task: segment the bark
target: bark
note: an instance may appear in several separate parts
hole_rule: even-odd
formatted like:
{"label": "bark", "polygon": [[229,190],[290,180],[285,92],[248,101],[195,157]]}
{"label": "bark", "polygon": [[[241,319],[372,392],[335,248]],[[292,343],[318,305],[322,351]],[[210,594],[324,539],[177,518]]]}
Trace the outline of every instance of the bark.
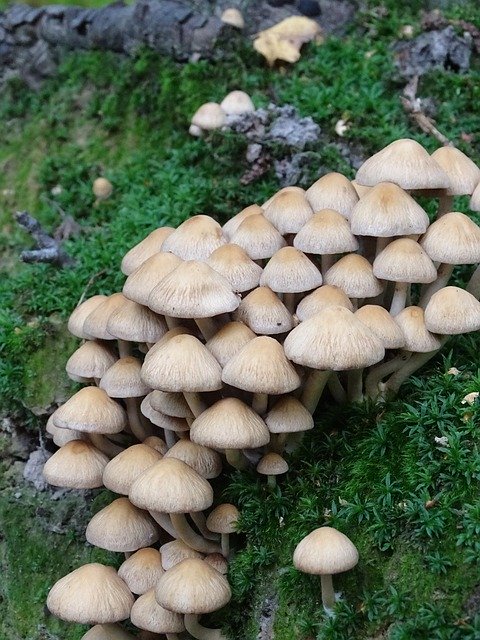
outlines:
{"label": "bark", "polygon": [[38,221],[27,212],[25,211],[15,213],[15,218],[18,224],[30,234],[37,244],[37,248],[30,250],[21,252],[21,260],[27,263],[37,263],[41,262],[53,264],[61,268],[74,265],[74,261],[62,248],[60,242],[46,232]]}

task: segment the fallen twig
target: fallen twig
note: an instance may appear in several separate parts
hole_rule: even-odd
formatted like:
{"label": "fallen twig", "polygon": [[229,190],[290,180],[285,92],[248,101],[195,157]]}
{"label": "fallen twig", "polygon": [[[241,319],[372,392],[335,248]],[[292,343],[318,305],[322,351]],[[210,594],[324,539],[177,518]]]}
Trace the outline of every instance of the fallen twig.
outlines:
{"label": "fallen twig", "polygon": [[32,250],[23,251],[21,254],[21,260],[27,263],[50,263],[60,267],[72,266],[75,262],[61,247],[60,241],[49,235],[43,228],[39,222],[26,211],[15,213],[15,219],[19,225],[29,233],[37,243],[37,248]]}
{"label": "fallen twig", "polygon": [[454,146],[452,142],[440,131],[435,127],[433,120],[426,115],[422,109],[422,99],[416,96],[418,86],[419,76],[414,76],[407,84],[404,89],[401,98],[402,104],[405,110],[425,133],[432,135],[436,139],[444,146]]}

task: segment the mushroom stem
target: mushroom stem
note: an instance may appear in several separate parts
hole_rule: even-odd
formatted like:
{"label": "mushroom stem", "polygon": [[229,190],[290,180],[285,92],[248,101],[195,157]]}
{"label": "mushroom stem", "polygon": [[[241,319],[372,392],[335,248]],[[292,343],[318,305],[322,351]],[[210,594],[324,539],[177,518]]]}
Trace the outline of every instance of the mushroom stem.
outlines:
{"label": "mushroom stem", "polygon": [[167,316],[164,316],[165,320],[166,323],[169,330],[173,329],[179,326],[181,326],[181,321],[180,319]]}
{"label": "mushroom stem", "polygon": [[98,387],[99,387],[101,379],[95,377],[94,380],[95,385]]}
{"label": "mushroom stem", "polygon": [[192,636],[198,640],[228,640],[222,633],[220,629],[209,629],[201,625],[198,621],[198,615],[194,614],[185,614],[184,619],[185,628],[190,634]]}
{"label": "mushroom stem", "polygon": [[222,533],[221,536],[221,543],[222,555],[227,559],[229,558],[230,552],[230,538],[228,533]]}
{"label": "mushroom stem", "polygon": [[291,314],[295,313],[296,305],[296,294],[294,293],[284,293],[283,298],[283,302],[286,307]]}
{"label": "mushroom stem", "polygon": [[183,392],[186,401],[190,409],[195,417],[196,418],[207,408],[206,404],[205,404],[198,393],[188,392]]}
{"label": "mushroom stem", "polygon": [[173,525],[168,514],[166,513],[154,511],[149,511],[150,514],[155,521],[159,524],[161,528],[169,534],[173,539],[178,539],[178,534]]}
{"label": "mushroom stem", "polygon": [[208,529],[206,523],[206,519],[203,512],[191,512],[189,514],[198,529],[204,538],[211,540],[217,541],[219,540],[219,536]]}
{"label": "mushroom stem", "polygon": [[347,401],[347,395],[345,390],[336,372],[332,372],[332,373],[328,381],[328,388],[333,398],[337,403],[342,404]]}
{"label": "mushroom stem", "polygon": [[288,433],[284,432],[286,433],[281,433],[271,434],[270,439],[269,449],[271,452],[281,454],[284,450],[287,439]]}
{"label": "mushroom stem", "polygon": [[196,318],[195,321],[203,336],[207,341],[214,336],[218,329],[215,321],[211,318]]}
{"label": "mushroom stem", "polygon": [[275,488],[277,484],[275,475],[268,475],[267,478],[267,486],[270,488]]}
{"label": "mushroom stem", "polygon": [[376,243],[375,257],[377,257],[386,247],[391,241],[393,239],[390,237],[378,237]]}
{"label": "mushroom stem", "polygon": [[467,292],[471,294],[478,299],[480,296],[480,266],[479,264],[470,279],[466,288]]}
{"label": "mushroom stem", "polygon": [[439,203],[437,213],[437,219],[441,217],[445,214],[453,211],[454,197],[453,195],[449,195],[445,189],[439,197]]}
{"label": "mushroom stem", "polygon": [[322,255],[321,258],[321,273],[324,279],[326,273],[335,263],[336,259],[336,255],[334,254],[329,254],[327,255]]}
{"label": "mushroom stem", "polygon": [[150,434],[146,430],[141,420],[139,406],[139,398],[124,398],[127,410],[128,419],[131,430],[137,439],[141,442]]}
{"label": "mushroom stem", "polygon": [[247,467],[248,463],[246,459],[241,450],[237,449],[226,449],[225,452],[226,458],[228,463],[236,469],[241,470],[245,469]]}
{"label": "mushroom stem", "polygon": [[268,407],[268,395],[261,393],[255,393],[253,396],[252,406],[253,410],[261,416],[265,415],[267,411]]}
{"label": "mushroom stem", "polygon": [[354,369],[349,371],[348,372],[348,400],[351,402],[361,402],[363,399],[363,369]]}
{"label": "mushroom stem", "polygon": [[313,415],[325,387],[331,374],[331,371],[323,371],[313,369],[305,381],[304,389],[302,394],[301,401],[310,413]]}
{"label": "mushroom stem", "polygon": [[325,575],[321,575],[321,585],[322,601],[324,609],[328,615],[331,613],[334,607],[335,603],[335,592],[334,592],[332,576],[330,573]]}
{"label": "mushroom stem", "polygon": [[117,341],[118,345],[119,357],[122,358],[126,357],[131,356],[132,352],[132,344],[126,340],[118,339]]}
{"label": "mushroom stem", "polygon": [[167,639],[168,640],[180,640],[178,634],[174,633],[166,633],[165,636]]}
{"label": "mushroom stem", "polygon": [[188,545],[195,550],[205,554],[216,553],[220,551],[219,545],[205,539],[199,535],[191,528],[186,519],[185,514],[170,514],[170,518],[179,538],[181,539]]}
{"label": "mushroom stem", "polygon": [[164,433],[165,441],[166,444],[168,449],[171,449],[176,443],[176,441],[175,436],[173,431],[166,429],[164,429]]}
{"label": "mushroom stem", "polygon": [[447,285],[454,269],[454,265],[445,263],[441,263],[437,270],[437,279],[425,287],[421,294],[419,302],[419,307],[425,308],[433,294],[435,293]]}
{"label": "mushroom stem", "polygon": [[390,315],[395,316],[402,311],[405,307],[409,283],[405,282],[396,282],[393,296],[390,307]]}
{"label": "mushroom stem", "polygon": [[448,336],[444,336],[440,337],[441,345],[439,348],[433,351],[425,353],[417,353],[412,357],[395,373],[389,378],[385,385],[385,392],[397,393],[401,385],[407,378],[434,357],[443,346],[448,338]]}
{"label": "mushroom stem", "polygon": [[368,397],[374,400],[380,395],[380,390],[379,386],[383,378],[393,373],[399,369],[409,360],[412,355],[412,352],[402,350],[397,356],[372,368],[366,377],[365,384],[365,392]]}
{"label": "mushroom stem", "polygon": [[111,458],[115,457],[115,456],[124,451],[124,447],[119,446],[109,441],[104,435],[96,433],[90,433],[89,436],[90,440],[95,447]]}

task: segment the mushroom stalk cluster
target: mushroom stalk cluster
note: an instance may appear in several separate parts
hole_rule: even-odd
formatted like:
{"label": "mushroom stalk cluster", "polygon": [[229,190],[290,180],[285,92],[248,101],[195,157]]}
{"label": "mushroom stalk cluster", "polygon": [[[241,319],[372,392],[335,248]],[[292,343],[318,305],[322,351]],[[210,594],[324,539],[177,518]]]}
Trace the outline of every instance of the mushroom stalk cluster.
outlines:
{"label": "mushroom stalk cluster", "polygon": [[[219,504],[210,481],[219,476],[224,465],[241,469],[252,465],[266,477],[266,492],[275,487],[276,477],[289,471],[283,455],[286,445],[314,427],[313,414],[326,389],[336,401],[378,399],[395,392],[410,375],[437,353],[450,335],[479,330],[478,275],[474,274],[468,291],[448,284],[454,266],[480,263],[480,229],[469,216],[450,210],[452,196],[473,193],[480,178],[480,170],[455,148],[440,149],[431,156],[413,140],[398,140],[362,164],[353,183],[337,172],[324,175],[307,190],[285,187],[260,206],[252,203],[222,226],[208,215],[195,215],[176,228],[164,227],[154,230],[124,256],[121,267],[126,279],[122,292],[91,297],[73,311],[67,327],[83,342],[66,363],[69,377],[86,385],[52,415],[46,428],[60,448],[45,464],[44,476],[54,486],[75,488],[106,487],[120,496],[92,518],[85,533],[89,543],[126,555],[120,571],[89,564],[64,577],[51,590],[47,604],[52,612],[70,621],[109,626],[129,617],[137,627],[174,638],[186,628],[193,637],[222,639],[221,631],[203,628],[197,617],[226,605],[231,593],[224,574],[239,513],[234,505]],[[441,199],[437,219],[432,222],[415,198],[419,194]],[[331,588],[324,604],[332,606]]]}

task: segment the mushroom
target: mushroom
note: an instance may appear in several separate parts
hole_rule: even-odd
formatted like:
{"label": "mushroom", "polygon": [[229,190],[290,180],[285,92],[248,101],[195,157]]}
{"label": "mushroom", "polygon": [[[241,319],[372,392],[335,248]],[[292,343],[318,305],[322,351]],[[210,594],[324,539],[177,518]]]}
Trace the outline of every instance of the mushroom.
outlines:
{"label": "mushroom", "polygon": [[90,314],[95,309],[108,299],[108,297],[104,295],[96,295],[90,298],[89,298],[77,306],[71,314],[69,318],[67,327],[69,332],[75,336],[84,339],[89,339],[92,337],[84,332],[83,328],[85,321]]}
{"label": "mushroom", "polygon": [[267,483],[269,488],[275,488],[276,484],[276,476],[281,475],[287,472],[289,468],[288,464],[282,456],[274,452],[270,452],[261,458],[256,468],[257,472],[262,475],[267,475]]}
{"label": "mushroom", "polygon": [[337,286],[327,285],[323,285],[304,298],[297,307],[296,313],[297,318],[302,322],[319,313],[329,306],[342,306],[353,312],[353,304],[343,290]]}
{"label": "mushroom", "polygon": [[314,183],[306,192],[306,197],[314,212],[318,212],[325,209],[334,210],[339,213],[345,218],[349,220],[353,210],[359,198],[354,187],[348,179],[340,173],[332,172],[323,176]]}
{"label": "mushroom", "polygon": [[279,231],[282,236],[286,236],[299,232],[304,225],[313,215],[313,211],[306,197],[305,193],[296,191],[281,191],[274,196],[268,205],[264,205],[264,217]]}
{"label": "mushroom", "polygon": [[160,547],[161,560],[163,569],[166,571],[168,570],[177,564],[188,558],[197,558],[202,559],[203,555],[190,547],[182,540],[179,539],[165,544]]}
{"label": "mushroom", "polygon": [[270,258],[274,253],[287,244],[280,232],[262,214],[254,214],[246,217],[231,235],[230,242],[238,245],[243,248],[250,258],[257,261]]}
{"label": "mushroom", "polygon": [[116,624],[101,624],[93,627],[82,636],[81,640],[135,640],[133,636],[118,625]]}
{"label": "mushroom", "polygon": [[229,536],[236,531],[236,525],[240,514],[237,508],[233,504],[225,503],[224,504],[218,505],[209,515],[206,522],[208,529],[213,532],[221,534],[221,544],[223,556],[228,559],[230,552],[230,543]]}
{"label": "mushroom", "polygon": [[156,602],[155,595],[155,588],[152,587],[138,598],[133,605],[130,616],[132,623],[139,628],[159,634],[165,634],[167,640],[179,640],[178,634],[185,630],[185,626],[181,615],[165,609]]}
{"label": "mushroom", "polygon": [[95,203],[96,205],[100,202],[109,198],[113,191],[113,186],[109,180],[103,177],[99,177],[94,180],[92,187],[93,194],[97,197]]}
{"label": "mushroom", "polygon": [[43,473],[45,480],[52,485],[65,488],[86,489],[97,488],[103,486],[102,476],[105,467],[109,460],[107,456],[90,443],[82,440],[72,440],[55,452],[45,463]]}
{"label": "mushroom", "polygon": [[456,195],[472,195],[476,186],[480,180],[480,170],[473,161],[458,149],[452,146],[444,146],[433,152],[431,156],[442,168],[449,178],[450,186],[446,192],[440,196],[437,218],[439,218],[453,209],[453,197]]}
{"label": "mushroom", "polygon": [[153,448],[146,445],[144,440],[144,443],[131,446],[113,458],[106,466],[103,472],[103,483],[105,487],[119,494],[128,495],[132,484],[143,472],[162,458],[162,454]]}
{"label": "mushroom", "polygon": [[228,93],[220,104],[223,111],[228,115],[240,115],[246,113],[251,113],[255,111],[255,107],[249,95],[243,91],[236,90]]}
{"label": "mushroom", "polygon": [[248,326],[253,332],[263,335],[276,335],[288,332],[294,325],[294,321],[292,315],[276,294],[270,288],[266,287],[260,286],[249,293],[240,303],[233,315],[234,320],[242,322]]}
{"label": "mushroom", "polygon": [[342,258],[329,269],[325,275],[325,283],[342,289],[349,298],[351,298],[355,308],[358,306],[358,300],[375,297],[383,292],[383,285],[374,275],[372,266],[366,258],[357,254],[348,254]]}
{"label": "mushroom", "polygon": [[242,14],[238,9],[234,7],[226,8],[221,15],[221,21],[225,23],[235,27],[239,29],[243,29],[245,25],[244,19]]}
{"label": "mushroom", "polygon": [[138,269],[151,257],[162,251],[163,244],[167,237],[173,233],[174,228],[166,226],[154,230],[145,238],[126,253],[122,259],[121,266],[121,270],[124,275],[128,276]]}
{"label": "mushroom", "polygon": [[218,361],[223,368],[230,359],[234,356],[251,340],[256,337],[255,333],[247,326],[242,322],[234,321],[226,324],[209,340],[206,343],[206,347]]}
{"label": "mushroom", "polygon": [[122,563],[118,570],[118,574],[125,582],[132,593],[138,595],[142,595],[155,586],[158,580],[163,573],[162,560],[160,552],[156,549],[150,547],[146,547],[138,550],[134,553]]}
{"label": "mushroom", "polygon": [[311,414],[299,400],[292,396],[288,395],[280,398],[269,411],[265,419],[265,421],[271,434],[270,449],[277,454],[281,454],[285,446],[287,436],[291,433],[301,433],[314,428],[314,422]]}
{"label": "mushroom", "polygon": [[252,215],[259,214],[263,214],[263,209],[256,204],[251,204],[253,205],[248,206],[232,217],[224,224],[222,228],[224,237],[228,239],[230,243],[232,236],[240,225],[246,218]]}
{"label": "mushroom", "polygon": [[[218,103],[212,102],[207,102],[199,107],[191,119],[191,124],[201,130],[210,131],[220,128],[225,124],[226,114]],[[198,135],[197,129],[194,129],[194,135]]]}
{"label": "mushroom", "polygon": [[95,380],[97,386],[100,379],[111,365],[115,364],[116,358],[112,352],[102,343],[95,341],[86,341],[71,355],[66,364],[66,372],[73,380],[76,377],[81,377],[88,380]]}

